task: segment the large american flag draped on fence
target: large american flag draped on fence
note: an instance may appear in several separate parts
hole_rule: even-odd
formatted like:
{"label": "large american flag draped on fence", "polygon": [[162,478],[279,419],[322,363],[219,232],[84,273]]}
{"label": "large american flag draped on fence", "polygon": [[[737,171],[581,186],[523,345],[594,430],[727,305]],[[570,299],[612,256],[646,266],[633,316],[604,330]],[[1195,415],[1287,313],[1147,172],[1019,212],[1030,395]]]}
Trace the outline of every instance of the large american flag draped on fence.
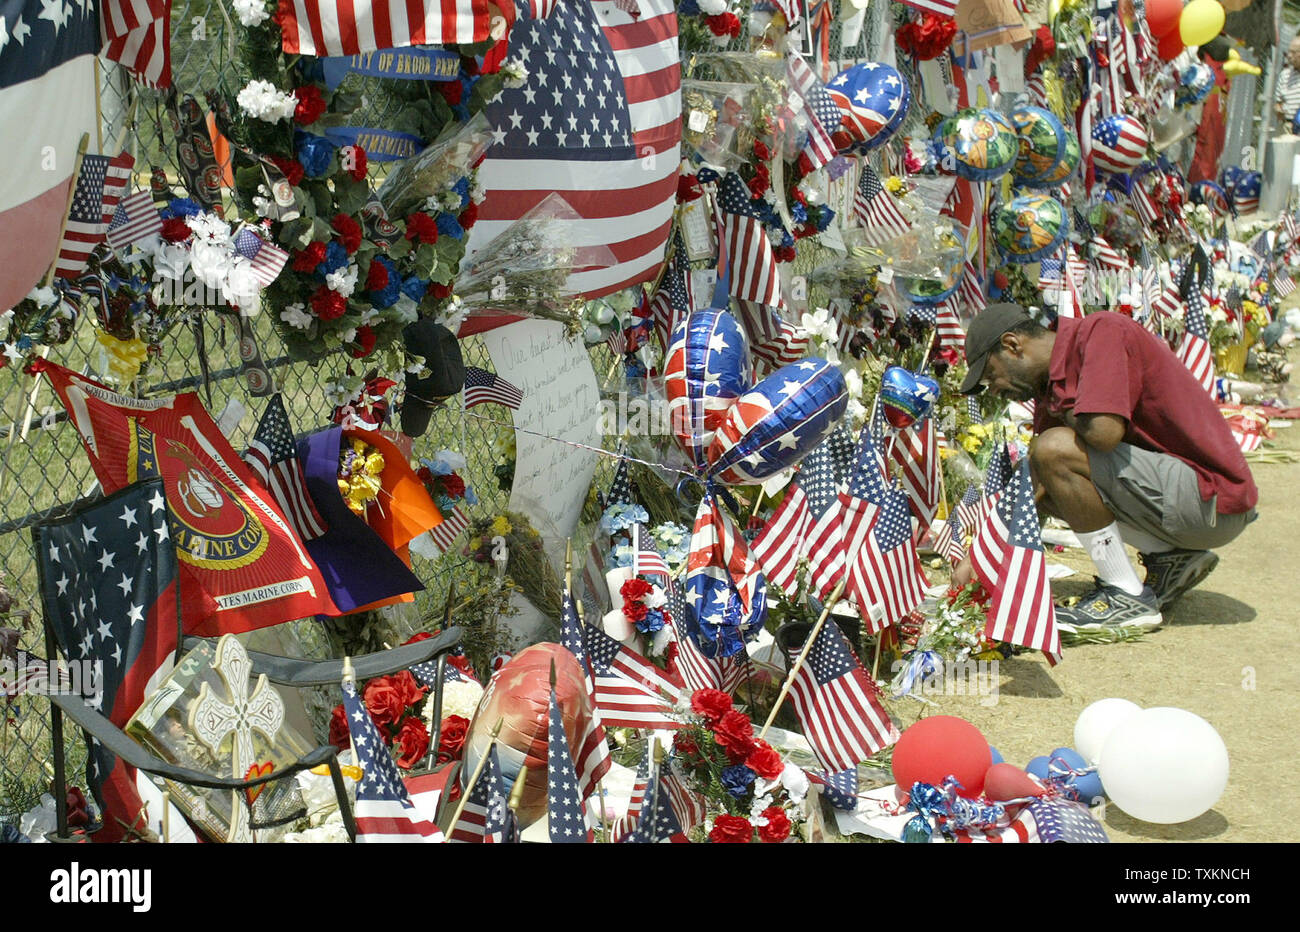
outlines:
{"label": "large american flag draped on fence", "polygon": [[1061,646],[1057,627],[1027,460],[1022,458],[1013,468],[1004,444],[991,463],[986,488],[988,511],[971,544],[972,565],[981,583],[992,595],[985,631],[986,638],[1041,650],[1051,659],[1060,654]]}
{"label": "large american flag draped on fence", "polygon": [[102,0],[101,15],[105,43],[104,54],[110,60],[119,62],[144,83],[153,87],[166,88],[171,84],[170,59],[170,22],[171,0]]}
{"label": "large american flag draped on fence", "polygon": [[412,803],[386,743],[382,739],[353,682],[344,682],[343,687],[343,706],[356,754],[356,763],[364,772],[357,787],[355,813],[358,843],[407,843],[412,842],[441,843],[445,839],[437,826],[420,815]]}
{"label": "large american flag draped on fence", "polygon": [[130,153],[124,152],[114,158],[90,154],[84,156],[56,262],[55,277],[71,281],[77,278],[85,268],[90,254],[104,239],[110,223],[129,181],[134,160]]}
{"label": "large american flag draped on fence", "polygon": [[852,767],[895,740],[896,731],[888,714],[881,704],[879,691],[853,653],[837,623],[826,621],[820,630],[803,664],[792,680],[790,695],[805,735],[818,758],[830,771],[841,771]]}
{"label": "large american flag draped on fence", "polygon": [[610,268],[575,272],[569,279],[570,288],[591,298],[654,279],[662,262],[676,199],[681,131],[680,80],[676,14],[671,0],[639,0],[639,18],[611,4],[571,3],[543,22],[521,19],[515,23],[510,38],[511,54],[523,60],[531,73],[523,88],[506,90],[487,112],[497,136],[477,176],[487,192],[470,247],[471,252],[486,246],[514,221],[555,191],[582,217],[569,223],[569,242],[577,246],[608,246],[618,261]]}
{"label": "large american flag draped on fence", "polygon": [[298,457],[292,430],[280,393],[271,397],[252,441],[243,458],[258,478],[272,495],[294,529],[305,540],[314,540],[326,532],[326,524],[319,514],[307,490],[302,464]]}
{"label": "large american flag draped on fence", "polygon": [[491,16],[489,0],[426,0],[422,3],[412,3],[407,0],[372,0],[365,2],[350,0],[279,0],[279,15],[283,32],[283,51],[288,54],[336,56],[418,45],[471,44],[488,39]]}

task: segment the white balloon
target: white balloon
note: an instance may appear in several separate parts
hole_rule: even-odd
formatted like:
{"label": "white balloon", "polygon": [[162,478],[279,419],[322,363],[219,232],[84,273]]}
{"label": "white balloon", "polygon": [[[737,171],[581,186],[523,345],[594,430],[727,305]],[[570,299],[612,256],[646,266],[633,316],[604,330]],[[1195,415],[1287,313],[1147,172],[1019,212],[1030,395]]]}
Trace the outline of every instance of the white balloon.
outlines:
{"label": "white balloon", "polygon": [[1140,711],[1116,725],[1104,743],[1098,766],[1100,777],[1113,804],[1132,817],[1155,824],[1175,824],[1195,819],[1215,805],[1226,787],[1229,773],[1229,761],[1226,746],[1214,727],[1194,713],[1175,708],[1161,707]]}
{"label": "white balloon", "polygon": [[1084,709],[1078,719],[1074,728],[1074,748],[1091,764],[1096,765],[1102,748],[1107,738],[1116,725],[1129,716],[1141,711],[1141,707],[1131,701],[1120,698],[1106,698],[1093,703]]}

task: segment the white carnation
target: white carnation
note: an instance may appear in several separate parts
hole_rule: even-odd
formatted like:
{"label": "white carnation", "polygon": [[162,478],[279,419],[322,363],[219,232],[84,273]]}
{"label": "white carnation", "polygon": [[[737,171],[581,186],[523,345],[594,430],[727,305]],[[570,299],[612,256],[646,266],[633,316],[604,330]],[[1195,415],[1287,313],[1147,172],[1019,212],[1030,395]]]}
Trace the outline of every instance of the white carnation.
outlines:
{"label": "white carnation", "polygon": [[720,14],[726,11],[727,7],[726,0],[698,0],[697,5],[703,15],[712,16]]}
{"label": "white carnation", "polygon": [[338,269],[326,275],[326,286],[346,298],[351,296],[355,290],[359,273],[358,267],[354,263],[350,263],[345,267]]}
{"label": "white carnation", "polygon": [[206,212],[185,217],[186,223],[193,233],[196,246],[200,243],[221,246],[229,246],[232,242],[230,229],[226,221],[212,213]]}
{"label": "white carnation", "polygon": [[518,59],[510,59],[501,66],[500,72],[503,76],[505,88],[520,88],[525,84],[529,76],[529,71],[524,63]]}
{"label": "white carnation", "polygon": [[58,300],[58,293],[51,287],[34,287],[26,297],[35,301],[39,308],[47,308],[53,306]]}
{"label": "white carnation", "polygon": [[253,80],[237,94],[237,102],[241,109],[251,117],[269,122],[276,122],[292,118],[297,102],[294,96],[281,91],[269,81]]}
{"label": "white carnation", "polygon": [[[470,680],[458,680],[444,683],[441,713],[444,721],[449,715],[455,715],[472,720],[484,690],[479,684]],[[432,721],[434,699],[430,697],[424,710],[425,721]]]}
{"label": "white carnation", "polygon": [[237,18],[244,27],[254,27],[260,25],[271,17],[262,0],[233,0],[233,5]]}
{"label": "white carnation", "polygon": [[287,306],[280,312],[280,319],[288,325],[296,329],[305,330],[309,328],[314,318],[311,314],[307,312],[304,303],[295,303]]}

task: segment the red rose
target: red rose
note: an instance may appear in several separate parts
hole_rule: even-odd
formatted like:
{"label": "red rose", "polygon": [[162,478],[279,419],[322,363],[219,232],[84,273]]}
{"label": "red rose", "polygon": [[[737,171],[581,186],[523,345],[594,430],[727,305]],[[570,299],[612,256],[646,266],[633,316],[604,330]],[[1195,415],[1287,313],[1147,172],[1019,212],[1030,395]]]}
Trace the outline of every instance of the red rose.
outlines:
{"label": "red rose", "polygon": [[753,834],[753,828],[747,819],[727,814],[722,814],[715,820],[713,828],[709,835],[709,840],[714,843],[751,843]]}
{"label": "red rose", "polygon": [[478,206],[472,202],[458,215],[457,220],[461,227],[467,230],[471,229],[477,221],[478,217]]}
{"label": "red rose", "polygon": [[343,705],[339,704],[333,710],[329,726],[329,742],[341,750],[348,750],[350,746],[350,733]]}
{"label": "red rose", "polygon": [[731,696],[724,692],[714,689],[705,689],[694,692],[691,698],[691,706],[693,711],[703,717],[708,725],[712,726],[720,721],[722,717],[733,710],[733,705]]}
{"label": "red rose", "polygon": [[373,679],[364,687],[362,696],[364,704],[378,725],[394,725],[405,715],[407,704],[403,697],[402,691],[394,682],[396,678],[386,676]]}
{"label": "red rose", "polygon": [[313,241],[304,249],[295,252],[292,262],[293,271],[304,272],[311,272],[326,258],[327,244],[322,241]]}
{"label": "red rose", "polygon": [[423,700],[428,689],[421,686],[409,670],[405,670],[390,677],[394,686],[398,691],[406,706],[411,706]]}
{"label": "red rose", "polygon": [[461,102],[463,94],[463,86],[460,80],[434,82],[435,89],[439,92],[449,106],[456,106]]}
{"label": "red rose", "polygon": [[436,243],[438,239],[438,233],[436,221],[425,212],[416,212],[406,219],[406,239],[423,243]]}
{"label": "red rose", "polygon": [[770,149],[762,141],[756,140],[753,146],[753,150],[755,157],[762,161],[768,161],[771,157]]}
{"label": "red rose", "polygon": [[340,294],[321,285],[311,297],[310,302],[313,310],[321,320],[330,321],[341,317],[347,312],[347,300]]}
{"label": "red rose", "polygon": [[645,581],[635,577],[623,583],[620,589],[620,593],[625,601],[638,601],[651,593],[653,587]]}
{"label": "red rose", "polygon": [[449,715],[442,721],[438,754],[438,762],[443,763],[460,759],[462,755],[470,723],[469,719],[456,715]]}
{"label": "red rose", "polygon": [[466,488],[464,481],[454,473],[441,477],[441,483],[445,494],[452,498],[458,498],[463,496]]}
{"label": "red rose", "polygon": [[362,231],[360,225],[351,217],[344,213],[337,213],[330,224],[339,237],[342,244],[349,255],[354,254],[359,247],[362,237]]}
{"label": "red rose", "polygon": [[301,125],[309,125],[317,121],[327,108],[320,90],[316,85],[308,85],[295,88],[294,95],[297,99],[294,116],[295,121]]}
{"label": "red rose", "polygon": [[297,159],[287,158],[276,156],[270,156],[270,160],[285,176],[291,186],[300,185],[305,175],[305,169]]}
{"label": "red rose", "polygon": [[706,17],[706,23],[711,32],[718,37],[727,36],[734,38],[738,38],[740,34],[741,24],[736,14],[729,12],[725,12],[717,15]]}
{"label": "red rose", "polygon": [[453,294],[453,287],[449,284],[430,283],[427,293],[437,300],[448,298]]}
{"label": "red rose", "polygon": [[355,340],[356,345],[351,351],[351,357],[359,359],[367,357],[374,351],[377,338],[372,328],[368,325],[363,325],[357,329]]}
{"label": "red rose", "polygon": [[179,243],[188,240],[192,232],[183,217],[174,217],[163,221],[161,232],[162,238],[171,243]]}
{"label": "red rose", "polygon": [[780,807],[772,806],[760,813],[767,821],[766,825],[759,827],[758,832],[760,840],[765,843],[780,843],[790,836],[791,828],[791,823],[784,811]]}
{"label": "red rose", "polygon": [[765,779],[772,780],[780,776],[784,769],[784,764],[779,754],[766,741],[756,740],[754,749],[746,759],[745,764],[759,776]]}
{"label": "red rose", "polygon": [[387,269],[382,263],[372,261],[369,267],[365,284],[365,290],[370,291],[381,291],[388,285],[389,277]]}
{"label": "red rose", "polygon": [[747,716],[737,711],[726,712],[713,728],[715,740],[726,752],[733,764],[744,761],[754,749],[753,732],[752,724]]}
{"label": "red rose", "polygon": [[430,739],[427,728],[419,718],[412,716],[406,718],[395,739],[395,745],[399,753],[396,761],[398,766],[404,769],[413,769],[428,752]]}

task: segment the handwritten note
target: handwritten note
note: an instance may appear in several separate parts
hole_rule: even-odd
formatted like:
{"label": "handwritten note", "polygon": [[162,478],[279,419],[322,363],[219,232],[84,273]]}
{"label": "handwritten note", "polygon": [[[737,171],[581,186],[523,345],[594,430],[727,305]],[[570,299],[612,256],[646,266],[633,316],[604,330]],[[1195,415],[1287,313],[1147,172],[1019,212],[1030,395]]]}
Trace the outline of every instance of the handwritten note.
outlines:
{"label": "handwritten note", "polygon": [[559,322],[526,320],[486,333],[484,340],[498,375],[520,388],[524,400],[513,416],[516,429],[516,470],[509,508],[527,514],[546,541],[548,554],[553,554],[557,543],[562,557],[565,539],[574,533],[597,462],[597,454],[546,437],[599,447],[599,397],[595,373],[582,342],[567,339]]}

